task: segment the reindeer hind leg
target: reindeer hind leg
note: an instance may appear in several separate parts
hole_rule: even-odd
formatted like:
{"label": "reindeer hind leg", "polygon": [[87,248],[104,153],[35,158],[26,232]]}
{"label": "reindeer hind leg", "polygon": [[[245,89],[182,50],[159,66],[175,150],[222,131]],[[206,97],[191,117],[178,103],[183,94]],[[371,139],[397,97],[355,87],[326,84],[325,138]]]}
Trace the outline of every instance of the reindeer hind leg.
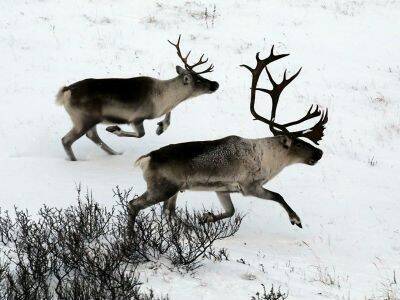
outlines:
{"label": "reindeer hind leg", "polygon": [[97,132],[96,126],[95,124],[86,134],[86,136],[97,145],[104,151],[109,154],[112,155],[119,155],[123,153],[121,153],[116,151],[111,148],[105,143],[102,141]]}
{"label": "reindeer hind leg", "polygon": [[66,110],[70,117],[73,124],[73,128],[61,139],[64,149],[71,161],[76,161],[76,158],[72,150],[72,144],[81,137],[94,126],[99,122],[93,118],[83,113],[76,108],[69,104],[64,106]]}
{"label": "reindeer hind leg", "polygon": [[71,161],[75,161],[77,160],[72,150],[72,144],[81,137],[85,134],[88,129],[87,127],[82,128],[78,128],[74,126],[61,140],[65,151]]}
{"label": "reindeer hind leg", "polygon": [[221,214],[215,215],[210,212],[206,212],[202,217],[200,221],[203,223],[209,223],[218,221],[222,219],[228,218],[233,216],[235,212],[235,209],[232,202],[229,192],[216,192],[217,195],[220,202],[224,209],[224,212],[220,213]]}
{"label": "reindeer hind leg", "polygon": [[157,183],[148,185],[148,189],[146,192],[136,199],[131,200],[129,203],[129,209],[128,207],[130,218],[130,222],[134,221],[138,213],[142,210],[146,208],[161,202],[166,202],[175,197],[175,201],[178,191],[179,193],[179,188],[175,185],[167,181],[168,180],[159,179]]}
{"label": "reindeer hind leg", "polygon": [[178,194],[179,193],[177,193],[166,201],[164,201],[163,206],[163,213],[165,213],[170,216],[174,216],[176,212],[176,202]]}

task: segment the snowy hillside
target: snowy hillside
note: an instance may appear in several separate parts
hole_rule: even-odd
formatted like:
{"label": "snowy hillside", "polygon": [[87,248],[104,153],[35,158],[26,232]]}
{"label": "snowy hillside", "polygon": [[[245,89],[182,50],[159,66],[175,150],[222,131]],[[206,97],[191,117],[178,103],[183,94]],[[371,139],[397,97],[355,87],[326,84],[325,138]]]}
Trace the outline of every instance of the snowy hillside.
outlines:
{"label": "snowy hillside", "polygon": [[[304,229],[290,225],[285,210],[275,203],[233,194],[236,210],[246,215],[238,234],[217,245],[229,249],[230,261],[216,263],[208,261],[194,276],[176,273],[161,267],[156,271],[143,267],[143,282],[158,293],[168,294],[173,299],[249,299],[265,284],[268,289],[272,285],[290,293],[288,299],[400,299],[398,283],[394,285],[394,274],[400,274],[400,45],[400,2],[394,0],[346,1],[285,0],[281,1],[132,1],[37,0],[23,1],[1,0],[0,5],[0,91],[0,207],[4,210],[14,206],[34,212],[43,204],[65,207],[75,202],[75,185],[81,183],[92,190],[97,201],[110,207],[113,203],[112,190],[117,184],[123,188],[133,187],[136,194],[146,191],[141,172],[132,165],[139,156],[165,145],[184,141],[214,139],[233,134],[245,137],[261,137],[270,134],[265,125],[252,120],[249,110],[250,73],[239,64],[254,66],[256,51],[266,56],[274,43],[276,53],[291,53],[288,57],[270,65],[273,73],[278,79],[286,67],[291,75],[303,66],[302,72],[281,97],[277,119],[284,121],[300,118],[313,102],[329,109],[330,117],[321,147],[326,154],[316,166],[295,165],[286,169],[267,186],[272,190],[279,192],[300,216]],[[55,95],[61,86],[86,78],[149,76],[166,79],[175,76],[175,65],[180,62],[167,39],[175,40],[181,32],[184,51],[191,49],[194,56],[204,52],[215,66],[215,71],[205,77],[219,82],[221,88],[215,93],[190,100],[173,109],[171,125],[161,137],[155,134],[157,120],[145,122],[146,135],[140,139],[120,138],[106,132],[101,125],[98,133],[112,147],[124,154],[120,156],[108,156],[84,137],[72,145],[79,162],[67,161],[60,140],[72,125],[64,109],[55,105]],[[178,206],[221,208],[214,193],[188,192],[179,195]],[[259,99],[261,110],[266,108]],[[383,298],[392,292],[392,298]]]}

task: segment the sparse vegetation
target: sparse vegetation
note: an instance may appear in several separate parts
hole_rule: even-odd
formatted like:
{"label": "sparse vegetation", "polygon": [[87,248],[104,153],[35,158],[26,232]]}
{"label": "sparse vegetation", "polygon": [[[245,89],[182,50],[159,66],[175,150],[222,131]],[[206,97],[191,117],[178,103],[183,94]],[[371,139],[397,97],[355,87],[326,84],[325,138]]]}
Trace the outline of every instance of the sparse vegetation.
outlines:
{"label": "sparse vegetation", "polygon": [[151,24],[155,24],[157,23],[157,19],[153,16],[148,16],[145,21],[147,23]]}
{"label": "sparse vegetation", "polygon": [[260,292],[258,292],[255,294],[256,295],[251,297],[251,300],[283,300],[288,298],[288,293],[281,292],[279,287],[278,290],[275,290],[273,284],[269,291],[267,291],[265,286],[264,284],[260,284],[262,285],[262,291]]}
{"label": "sparse vegetation", "polygon": [[229,257],[225,249],[218,251],[212,246],[215,241],[233,235],[239,228],[242,218],[239,216],[230,221],[213,224],[200,225],[197,214],[190,214],[187,209],[179,212],[177,218],[170,219],[163,216],[157,208],[139,215],[133,226],[133,234],[129,234],[127,223],[128,217],[126,206],[130,191],[121,192],[118,188],[114,191],[118,204],[110,209],[101,206],[93,200],[92,194],[88,193],[83,198],[79,187],[77,205],[62,209],[42,207],[35,218],[26,211],[15,209],[15,217],[11,217],[8,212],[0,212],[0,240],[2,261],[0,261],[0,299],[28,299],[54,299],[114,299],[158,299],[152,291],[143,292],[137,268],[140,263],[150,261],[157,262],[162,255],[170,260],[172,268],[188,271],[193,271],[199,267],[204,257]]}
{"label": "sparse vegetation", "polygon": [[197,5],[200,6],[192,10],[192,8],[188,10],[188,14],[195,19],[204,21],[207,28],[213,28],[215,24],[216,16],[217,18],[216,6],[214,3],[210,8],[206,6],[201,5]]}
{"label": "sparse vegetation", "polygon": [[102,25],[109,24],[113,21],[107,17],[98,18],[94,18],[88,15],[84,14],[83,13],[83,17],[91,24],[96,25]]}
{"label": "sparse vegetation", "polygon": [[246,265],[251,265],[247,262],[246,261],[246,260],[242,258],[235,260],[239,263]]}
{"label": "sparse vegetation", "polygon": [[377,165],[377,161],[373,155],[368,161],[368,164],[373,167]]}
{"label": "sparse vegetation", "polygon": [[315,277],[312,281],[320,282],[321,283],[325,285],[334,287],[339,288],[341,288],[341,277],[337,275],[334,269],[330,270],[327,267],[323,268],[320,266],[316,266],[316,273]]}
{"label": "sparse vegetation", "polygon": [[389,99],[383,95],[379,93],[378,94],[378,95],[374,97],[371,97],[371,102],[381,109],[385,108],[389,103]]}
{"label": "sparse vegetation", "polygon": [[373,296],[366,299],[368,300],[399,300],[400,298],[400,286],[397,279],[396,275],[396,271],[393,271],[393,275],[392,278],[385,280],[381,283],[381,286],[378,293],[378,296]]}

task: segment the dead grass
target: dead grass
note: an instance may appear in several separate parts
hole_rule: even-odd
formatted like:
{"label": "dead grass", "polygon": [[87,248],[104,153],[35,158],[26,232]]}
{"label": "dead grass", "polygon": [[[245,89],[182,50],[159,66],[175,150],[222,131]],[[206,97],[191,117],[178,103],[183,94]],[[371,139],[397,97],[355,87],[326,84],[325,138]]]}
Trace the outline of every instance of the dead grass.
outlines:
{"label": "dead grass", "polygon": [[[337,275],[335,269],[333,268],[329,269],[328,267],[315,266],[316,271],[315,276],[311,281],[312,282],[319,282],[327,286],[335,287],[339,289],[341,288],[343,278]],[[347,278],[344,279],[347,281]]]}

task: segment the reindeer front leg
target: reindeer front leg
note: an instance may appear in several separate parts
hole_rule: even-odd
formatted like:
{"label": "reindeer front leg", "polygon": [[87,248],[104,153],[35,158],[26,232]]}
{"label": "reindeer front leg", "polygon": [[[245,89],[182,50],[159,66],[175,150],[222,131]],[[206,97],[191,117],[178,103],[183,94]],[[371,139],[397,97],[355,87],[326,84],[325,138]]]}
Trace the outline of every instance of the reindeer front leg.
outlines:
{"label": "reindeer front leg", "polygon": [[156,132],[157,135],[160,135],[169,127],[170,123],[171,112],[168,112],[165,116],[165,117],[162,121],[157,123],[158,126]]}
{"label": "reindeer front leg", "polygon": [[278,203],[285,209],[289,216],[290,221],[292,225],[296,225],[301,228],[302,228],[301,220],[298,216],[293,210],[286,202],[281,195],[275,192],[270,191],[262,187],[263,186],[257,183],[254,183],[250,185],[245,187],[242,187],[242,191],[243,195],[248,196],[252,196],[267,200],[271,200],[276,202]]}
{"label": "reindeer front leg", "polygon": [[133,123],[131,124],[135,131],[136,132],[128,132],[123,130],[118,126],[117,125],[109,126],[106,129],[107,131],[112,133],[118,136],[123,137],[131,137],[140,138],[144,136],[145,134],[144,125],[143,127],[143,122],[139,122],[141,123]]}

